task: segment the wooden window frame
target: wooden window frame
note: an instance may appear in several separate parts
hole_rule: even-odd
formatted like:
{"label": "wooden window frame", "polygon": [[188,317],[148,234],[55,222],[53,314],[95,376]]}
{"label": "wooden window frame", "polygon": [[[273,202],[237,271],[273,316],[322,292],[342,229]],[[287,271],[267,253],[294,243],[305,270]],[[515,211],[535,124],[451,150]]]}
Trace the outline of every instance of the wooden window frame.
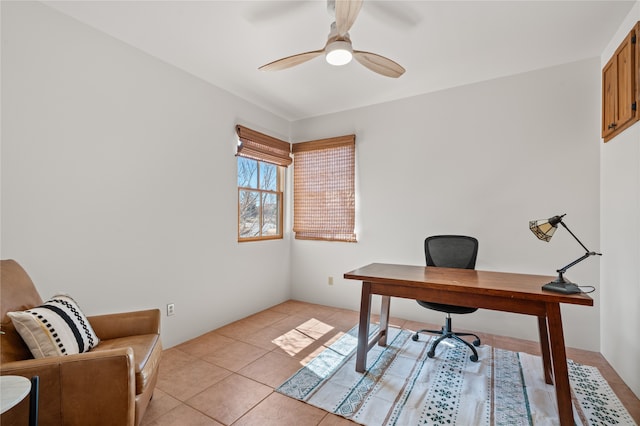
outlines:
{"label": "wooden window frame", "polygon": [[[276,190],[270,190],[259,188],[238,186],[238,231],[237,242],[243,242],[278,239],[282,239],[284,234],[283,230],[284,188],[284,178],[283,167],[276,165]],[[261,201],[265,195],[275,195],[277,199],[278,209],[277,227],[278,231],[275,235],[262,235],[264,225],[263,221],[264,213],[262,201],[260,203],[259,211],[258,215],[259,219],[259,228],[260,236],[242,237],[240,232],[242,224],[241,217],[241,192],[245,191],[258,193]],[[261,183],[261,175],[262,165],[268,163],[257,160],[249,159],[258,162],[256,181]]]}

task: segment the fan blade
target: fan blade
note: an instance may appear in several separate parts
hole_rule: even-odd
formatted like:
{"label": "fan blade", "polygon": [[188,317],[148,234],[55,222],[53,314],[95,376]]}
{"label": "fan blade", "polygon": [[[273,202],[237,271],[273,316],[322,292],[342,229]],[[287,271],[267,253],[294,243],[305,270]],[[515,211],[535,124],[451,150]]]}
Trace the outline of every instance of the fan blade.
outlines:
{"label": "fan blade", "polygon": [[335,20],[338,33],[340,36],[344,36],[349,31],[356,19],[362,6],[362,0],[335,0]]}
{"label": "fan blade", "polygon": [[377,54],[361,51],[354,51],[353,54],[357,61],[367,68],[377,73],[388,77],[397,78],[401,76],[405,72],[404,68],[392,60]]}
{"label": "fan blade", "polygon": [[259,70],[266,71],[276,71],[285,69],[301,64],[314,58],[324,53],[324,49],[320,50],[312,51],[286,57],[272,62],[259,67]]}

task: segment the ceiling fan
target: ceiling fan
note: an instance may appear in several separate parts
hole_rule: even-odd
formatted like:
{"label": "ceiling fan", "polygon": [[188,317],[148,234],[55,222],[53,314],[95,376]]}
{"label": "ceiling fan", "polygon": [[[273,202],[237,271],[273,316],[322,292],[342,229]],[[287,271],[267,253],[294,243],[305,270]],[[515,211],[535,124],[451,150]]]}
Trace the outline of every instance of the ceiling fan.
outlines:
{"label": "ceiling fan", "polygon": [[323,49],[306,52],[282,58],[259,67],[259,70],[268,71],[274,71],[286,69],[303,63],[323,54],[329,64],[338,66],[349,63],[353,56],[361,64],[372,71],[388,77],[398,78],[406,71],[403,67],[389,58],[369,52],[354,50],[348,32],[354,23],[361,9],[363,0],[328,0],[328,10],[335,15],[335,20],[332,24],[328,39]]}

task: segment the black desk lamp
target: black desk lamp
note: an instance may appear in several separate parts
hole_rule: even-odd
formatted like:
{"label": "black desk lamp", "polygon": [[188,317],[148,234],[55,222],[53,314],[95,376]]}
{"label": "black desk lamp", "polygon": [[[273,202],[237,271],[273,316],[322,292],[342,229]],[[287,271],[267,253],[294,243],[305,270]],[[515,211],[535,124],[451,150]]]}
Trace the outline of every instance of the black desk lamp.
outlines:
{"label": "black desk lamp", "polygon": [[583,256],[579,258],[560,269],[556,271],[559,274],[557,279],[549,283],[545,284],[542,289],[567,294],[581,293],[579,286],[564,279],[563,274],[571,267],[593,255],[601,256],[603,254],[590,251],[584,245],[573,233],[562,220],[565,214],[558,216],[558,215],[548,219],[529,221],[529,229],[536,235],[538,239],[549,242],[557,227],[560,223],[576,240],[584,248],[586,252]]}

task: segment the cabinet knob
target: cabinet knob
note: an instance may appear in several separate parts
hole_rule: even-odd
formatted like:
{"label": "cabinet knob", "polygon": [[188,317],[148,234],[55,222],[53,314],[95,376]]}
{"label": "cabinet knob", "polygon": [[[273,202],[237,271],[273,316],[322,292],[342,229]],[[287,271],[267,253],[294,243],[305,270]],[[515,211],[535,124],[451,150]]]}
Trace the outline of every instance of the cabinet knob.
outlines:
{"label": "cabinet knob", "polygon": [[611,129],[616,127],[618,125],[615,123],[611,123],[610,125],[609,123],[608,129]]}

